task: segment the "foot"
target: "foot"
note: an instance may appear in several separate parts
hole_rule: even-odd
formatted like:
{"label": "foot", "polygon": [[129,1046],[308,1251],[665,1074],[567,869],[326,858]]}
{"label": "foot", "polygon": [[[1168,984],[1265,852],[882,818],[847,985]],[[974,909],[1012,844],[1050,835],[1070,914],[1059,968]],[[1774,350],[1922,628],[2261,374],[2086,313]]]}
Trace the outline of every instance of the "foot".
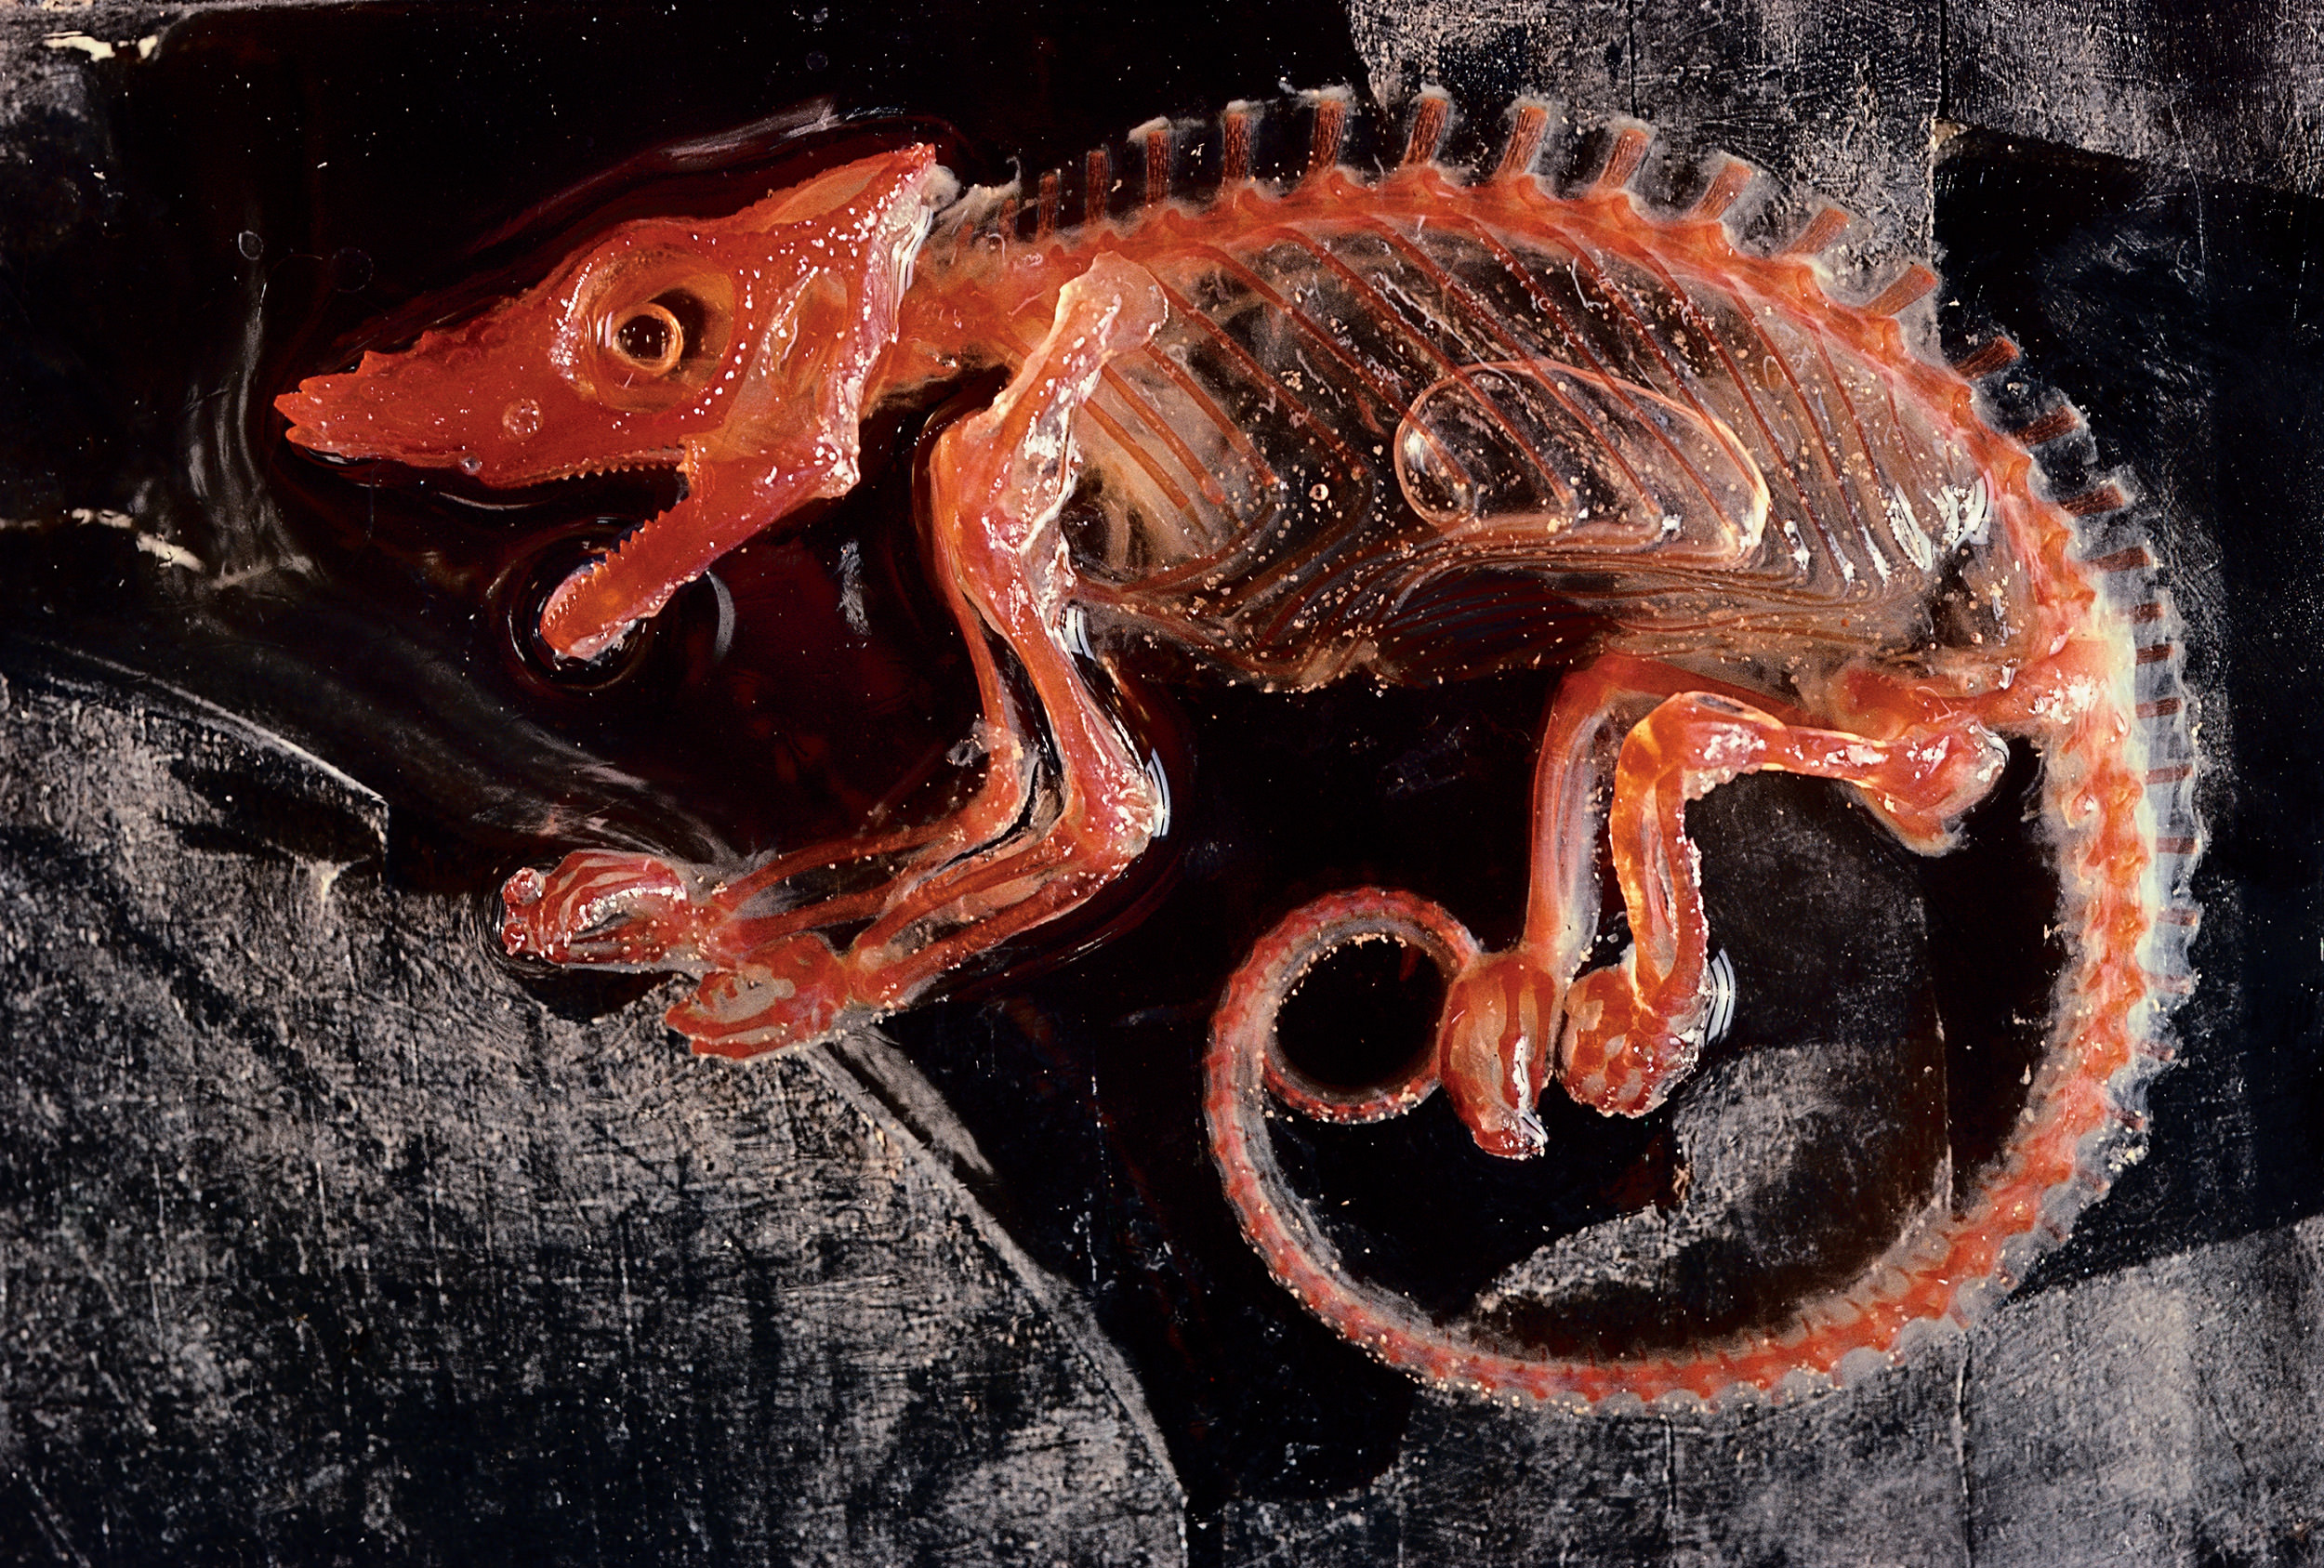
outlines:
{"label": "foot", "polygon": [[1438,1077],[1455,1109],[1481,1149],[1502,1158],[1530,1158],[1543,1152],[1547,1139],[1535,1109],[1560,1024],[1560,986],[1522,953],[1485,955],[1472,962],[1449,982],[1438,1034]]}
{"label": "foot", "polygon": [[691,884],[677,869],[653,857],[633,853],[590,850],[570,854],[549,874],[526,867],[505,883],[502,942],[509,954],[537,956],[554,964],[636,969],[698,968],[706,960],[700,949],[702,924]]}
{"label": "foot", "polygon": [[855,994],[852,963],[819,934],[808,932],[779,942],[733,968],[708,975],[691,997],[667,1010],[666,1021],[692,1040],[695,1052],[741,1059],[830,1038],[857,1024],[870,1021],[886,1010],[865,1004]]}
{"label": "foot", "polygon": [[1657,1109],[1692,1073],[1701,1054],[1710,1011],[1708,995],[1692,999],[1673,1011],[1660,1009],[1641,997],[1631,954],[1620,962],[1585,974],[1577,979],[1565,1001],[1565,1034],[1559,1075],[1570,1098],[1605,1114],[1639,1116]]}

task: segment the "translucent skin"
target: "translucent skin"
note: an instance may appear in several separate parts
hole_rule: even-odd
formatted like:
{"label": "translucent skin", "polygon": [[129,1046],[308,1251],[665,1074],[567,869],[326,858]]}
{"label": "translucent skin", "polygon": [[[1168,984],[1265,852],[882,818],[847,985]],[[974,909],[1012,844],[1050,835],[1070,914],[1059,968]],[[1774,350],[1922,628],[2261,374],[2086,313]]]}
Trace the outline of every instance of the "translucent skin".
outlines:
{"label": "translucent skin", "polygon": [[[559,962],[700,974],[668,1019],[702,1050],[740,1057],[824,1039],[913,1004],[966,962],[1074,911],[1125,871],[1166,824],[1168,793],[1103,698],[1087,625],[1169,639],[1248,680],[1305,688],[1359,669],[1393,680],[1462,672],[1462,584],[1526,574],[1591,613],[1586,647],[1545,618],[1535,647],[1569,663],[1538,752],[1526,923],[1509,950],[1487,954],[1443,910],[1380,889],[1331,896],[1289,916],[1237,971],[1214,1022],[1208,1113],[1229,1196],[1275,1274],[1348,1337],[1423,1374],[1543,1397],[1770,1386],[1949,1312],[2074,1169],[2077,1140],[2121,1119],[2103,1088],[2159,1028],[2141,947],[2162,916],[2133,675],[2144,647],[2079,560],[2073,515],[2107,511],[2119,495],[2040,499],[2026,449],[1984,424],[1963,376],[1915,356],[1895,319],[1935,283],[1920,267],[1856,304],[1826,292],[1814,256],[1837,227],[1822,217],[1788,251],[1746,253],[1722,220],[1744,181],[1728,165],[1687,214],[1648,217],[1627,188],[1645,139],[1618,135],[1593,184],[1558,196],[1530,172],[1543,119],[1523,108],[1497,168],[1465,183],[1433,162],[1443,100],[1420,99],[1401,165],[1368,181],[1336,163],[1344,106],[1319,99],[1307,174],[1283,190],[1248,178],[1248,124],[1226,118],[1220,190],[1198,205],[1171,199],[1169,132],[1147,139],[1146,203],[1060,230],[1053,182],[1034,215],[972,196],[929,227],[951,183],[921,147],[848,165],[721,221],[629,224],[479,321],[279,399],[302,445],[464,469],[505,484],[620,464],[676,464],[687,496],[559,589],[543,621],[552,649],[589,658],[736,544],[855,481],[856,421],[883,399],[984,365],[1010,373],[995,403],[942,432],[928,468],[931,548],[979,681],[985,769],[971,798],[935,822],[738,868],[698,869],[591,850],[508,884],[507,945]],[[1550,1083],[1605,1114],[1644,1115],[1686,1081],[1702,1049],[1714,995],[1687,803],[1744,772],[1782,770],[1850,784],[1907,846],[1933,854],[2000,776],[2009,736],[2039,749],[2076,933],[2053,1056],[2005,1164],[1953,1222],[1905,1239],[1855,1295],[1762,1342],[1585,1367],[1473,1343],[1347,1274],[1273,1165],[1262,1098],[1340,1121],[1401,1113],[1440,1083],[1483,1150],[1516,1159],[1543,1153],[1535,1100]],[[1274,1049],[1274,1012],[1308,968],[1340,942],[1386,937],[1425,951],[1447,971],[1435,1051],[1419,1073],[1371,1096],[1335,1096],[1303,1081]],[[1602,823],[1634,942],[1620,961],[1591,971]],[[788,890],[799,874],[859,861],[882,873],[867,891],[808,902]]]}

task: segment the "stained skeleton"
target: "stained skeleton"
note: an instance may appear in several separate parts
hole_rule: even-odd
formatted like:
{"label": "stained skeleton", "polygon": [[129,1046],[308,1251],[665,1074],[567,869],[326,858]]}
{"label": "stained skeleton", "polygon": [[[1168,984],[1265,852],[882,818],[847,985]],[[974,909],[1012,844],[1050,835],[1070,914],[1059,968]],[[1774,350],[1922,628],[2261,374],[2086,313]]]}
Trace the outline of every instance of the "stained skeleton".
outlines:
{"label": "stained skeleton", "polygon": [[[623,223],[518,298],[281,398],[295,442],[519,485],[623,466],[676,467],[685,495],[556,588],[538,629],[560,659],[600,659],[727,551],[858,481],[858,425],[881,403],[982,371],[1002,389],[935,438],[926,469],[928,547],[978,683],[982,773],[963,801],[933,820],[732,867],[584,849],[507,885],[507,945],[557,963],[693,972],[700,982],[667,1016],[701,1050],[741,1057],[829,1038],[932,996],[966,964],[1057,924],[1121,876],[1167,826],[1169,782],[1107,699],[1107,646],[1164,641],[1237,679],[1298,691],[1353,675],[1423,682],[1528,662],[1564,668],[1538,752],[1524,930],[1490,953],[1445,910],[1396,889],[1352,889],[1293,911],[1231,979],[1214,1023],[1208,1113],[1230,1199],[1277,1277],[1346,1337],[1425,1375],[1544,1397],[1762,1387],[1895,1343],[1908,1324],[1958,1316],[2061,1189],[2104,1183],[2077,1145],[2137,1121],[2108,1082],[2155,1054],[2192,911],[2172,892],[2193,841],[2167,830],[2183,779],[2150,678],[2172,655],[2142,547],[2092,554],[2119,489],[2049,496],[2027,447],[1981,418],[1974,385],[2014,357],[1999,339],[1956,368],[1922,356],[1902,323],[1936,283],[1918,265],[1855,295],[1838,291],[1821,255],[1844,221],[1828,208],[1776,248],[1739,244],[1732,217],[1752,171],[1715,162],[1684,208],[1657,209],[1635,191],[1649,136],[1612,126],[1585,178],[1560,186],[1537,171],[1552,117],[1520,104],[1497,155],[1466,172],[1439,162],[1450,104],[1423,93],[1376,174],[1341,161],[1353,105],[1328,93],[1307,100],[1305,164],[1277,179],[1254,167],[1260,113],[1245,105],[1203,127],[1155,122],[1066,181],[964,193],[921,145],[844,165],[725,218]],[[1552,1087],[1607,1115],[1644,1115],[1688,1081],[1724,1007],[1685,806],[1743,773],[1781,771],[1847,784],[1905,846],[1934,855],[2001,775],[2013,740],[2039,753],[2073,943],[2049,1059],[2003,1158],[1966,1200],[1902,1238],[1854,1290],[1752,1338],[1606,1363],[1571,1363],[1479,1339],[1350,1276],[1267,1151],[1266,1104],[1340,1122],[1396,1115],[1441,1087],[1482,1150],[1513,1159],[1544,1153],[1537,1100]],[[1273,1032],[1284,997],[1341,945],[1389,939],[1427,955],[1447,981],[1433,1048],[1393,1083],[1357,1092],[1315,1082],[1285,1059]],[[1602,835],[1631,941],[1596,968]],[[1524,636],[1471,639],[1526,584]]]}

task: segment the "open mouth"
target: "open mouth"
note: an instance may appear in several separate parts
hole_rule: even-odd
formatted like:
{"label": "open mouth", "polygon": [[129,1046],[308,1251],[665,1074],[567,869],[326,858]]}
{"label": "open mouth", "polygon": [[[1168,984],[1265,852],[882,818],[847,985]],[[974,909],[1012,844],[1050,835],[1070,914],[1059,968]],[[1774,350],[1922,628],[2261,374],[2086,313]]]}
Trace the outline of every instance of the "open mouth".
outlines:
{"label": "open mouth", "polygon": [[660,455],[584,466],[516,482],[492,482],[456,464],[432,466],[408,458],[341,455],[304,450],[346,481],[368,487],[415,488],[463,512],[489,514],[509,520],[509,525],[561,526],[582,518],[627,520],[622,537],[676,507],[686,494],[676,456],[664,461]]}

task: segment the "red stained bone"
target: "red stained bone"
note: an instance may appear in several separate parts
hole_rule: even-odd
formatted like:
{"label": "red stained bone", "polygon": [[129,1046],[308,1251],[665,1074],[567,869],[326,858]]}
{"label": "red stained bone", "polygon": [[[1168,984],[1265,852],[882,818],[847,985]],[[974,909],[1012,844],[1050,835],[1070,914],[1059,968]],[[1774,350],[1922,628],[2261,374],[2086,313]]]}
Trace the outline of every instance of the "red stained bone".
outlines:
{"label": "red stained bone", "polygon": [[1402,162],[1406,166],[1425,165],[1435,161],[1447,127],[1451,100],[1440,91],[1425,91],[1416,99]]}
{"label": "red stained bone", "polygon": [[[2104,1186],[2076,1165],[2085,1139],[2138,1119],[2107,1098],[2116,1072],[2169,1056],[2154,1004],[2186,990],[2185,967],[2140,955],[2153,932],[2195,922],[2149,867],[2194,856],[2199,838],[2164,807],[2194,764],[2146,751],[2177,732],[2181,701],[2152,694],[2175,649],[2128,633],[2171,615],[2159,598],[2107,612],[2092,575],[2149,570],[2144,547],[2082,547],[2126,496],[2113,482],[2045,502],[2024,446],[2075,428],[2066,409],[2007,439],[1980,421],[1968,384],[2015,359],[2000,337],[1948,370],[1918,357],[1895,319],[1936,283],[1916,265],[1860,307],[1827,296],[1813,263],[1847,220],[1825,206],[1780,255],[1740,250],[1723,221],[1752,175],[1728,160],[1687,215],[1647,217],[1627,190],[1647,138],[1621,131],[1596,181],[1563,199],[1534,176],[1550,113],[1523,104],[1486,178],[1471,185],[1435,165],[1448,106],[1420,98],[1396,170],[1368,183],[1336,165],[1348,100],[1318,97],[1305,161],[1280,188],[1257,168],[1259,109],[1238,104],[1220,123],[1221,189],[1206,205],[1171,204],[1169,129],[1144,133],[1145,208],[1122,226],[1104,221],[1111,160],[1091,154],[1080,230],[1061,231],[1057,177],[1040,180],[1033,244],[1018,234],[1016,198],[955,211],[946,244],[918,248],[939,177],[923,148],[865,161],[718,222],[627,226],[517,301],[279,400],[302,444],[522,482],[595,465],[680,463],[688,497],[551,601],[549,642],[586,656],[740,541],[852,482],[855,420],[883,396],[984,362],[1012,372],[997,404],[944,434],[931,466],[933,549],[979,677],[986,767],[973,797],[941,821],[739,870],[699,872],[591,850],[509,883],[508,945],[564,962],[683,968],[705,978],[669,1017],[706,1050],[740,1056],[825,1037],[929,995],[958,966],[1086,903],[1162,827],[1163,796],[1073,654],[1087,614],[1182,643],[1239,678],[1303,688],[1356,669],[1399,673],[1399,610],[1425,585],[1474,565],[1543,574],[1611,625],[1603,652],[1562,685],[1538,755],[1527,921],[1509,951],[1486,955],[1443,910],[1381,889],[1338,893],[1293,914],[1238,970],[1215,1018],[1206,1106],[1228,1197],[1276,1277],[1338,1332],[1421,1376],[1537,1398],[1718,1393],[1892,1351],[1911,1324],[1974,1315],[1976,1285],[2063,1225],[2044,1204]],[[2051,1051],[2010,1150],[1952,1211],[1901,1238],[1857,1285],[1764,1335],[1598,1364],[1561,1362],[1472,1339],[1351,1272],[1281,1176],[1264,1128],[1268,1099],[1337,1121],[1398,1113],[1440,1082],[1483,1148],[1514,1157],[1540,1150],[1534,1099],[1551,1084],[1612,1113],[1638,1114],[1683,1087],[1702,1042],[1708,980],[1684,803],[1742,771],[1785,768],[1850,781],[1909,846],[1931,853],[1993,777],[2000,735],[2035,746],[2074,929]],[[1335,1096],[1300,1080],[1273,1049],[1273,1013],[1301,974],[1340,942],[1389,936],[1433,955],[1450,982],[1435,1057],[1376,1095]],[[581,362],[606,341],[561,328],[603,270],[648,267],[724,301],[733,320],[713,363],[642,355],[701,378],[673,401],[643,372],[611,386]],[[1582,973],[1595,928],[1597,837],[1605,820],[1635,945],[1621,963]],[[853,860],[884,866],[887,885],[813,904],[771,899],[797,876]],[[1968,642],[1932,641],[1924,612],[1948,571],[1971,583],[1987,617]],[[1100,476],[1107,527],[1069,548],[1058,514],[1081,476]]]}

